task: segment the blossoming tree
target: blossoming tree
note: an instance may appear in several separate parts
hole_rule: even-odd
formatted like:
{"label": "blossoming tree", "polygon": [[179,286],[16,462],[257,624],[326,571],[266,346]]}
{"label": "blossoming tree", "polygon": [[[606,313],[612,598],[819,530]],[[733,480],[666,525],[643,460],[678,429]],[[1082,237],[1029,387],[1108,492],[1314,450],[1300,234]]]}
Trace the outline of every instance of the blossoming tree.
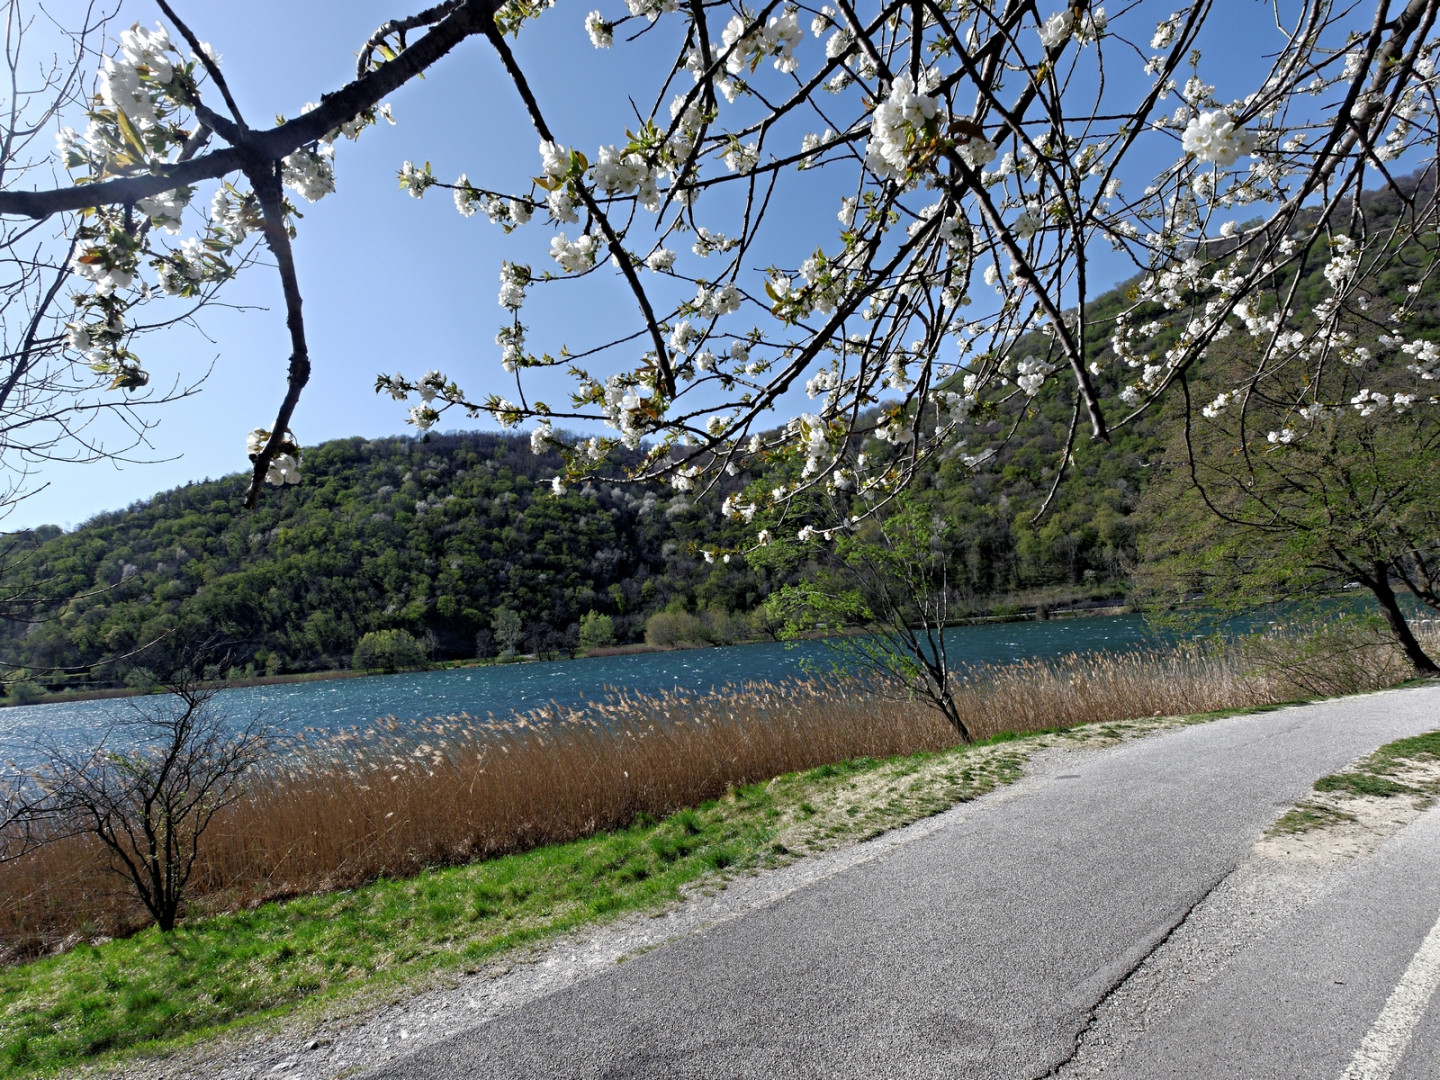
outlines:
{"label": "blossoming tree", "polygon": [[[157,407],[193,393],[206,374],[202,372],[168,387],[154,388],[123,345],[132,332],[163,329],[194,316],[216,294],[219,278],[190,289],[184,303],[157,310],[123,328],[97,318],[67,334],[59,314],[77,285],[75,275],[83,266],[82,238],[74,228],[55,230],[42,219],[7,216],[0,223],[0,439],[0,515],[34,490],[35,471],[52,461],[92,462],[107,458],[123,460],[144,443]],[[7,189],[34,183],[41,174],[48,179],[58,115],[84,107],[85,86],[93,74],[93,43],[103,35],[104,18],[92,8],[71,29],[68,54],[57,53],[39,63],[21,47],[31,21],[16,2],[0,4],[0,21],[6,44],[0,70],[8,86],[5,122],[0,127],[0,178]],[[0,566],[11,568],[25,556],[13,542],[0,553]],[[142,243],[149,224],[132,218],[133,241]],[[106,426],[108,438],[100,436],[94,422],[109,414],[121,422]],[[11,599],[5,605],[13,617],[23,617]]]}
{"label": "blossoming tree", "polygon": [[[1370,231],[1359,192],[1425,163],[1435,146],[1435,19],[1440,0],[1377,0],[1367,9],[1316,0],[1275,1],[1276,50],[1249,60],[1245,94],[1219,98],[1199,42],[1224,9],[1201,0],[1175,11],[1140,2],[1110,13],[1085,1],[1054,8],[1024,0],[833,0],[822,4],[633,0],[583,16],[592,42],[653,79],[652,105],[591,132],[556,131],[542,99],[554,73],[524,70],[507,40],[581,13],[543,0],[450,0],[382,25],[360,48],[355,78],[274,127],[254,127],[241,115],[217,62],[170,2],[157,0],[164,24],[129,28],[105,59],[85,132],[61,130],[58,151],[73,183],[45,191],[10,178],[0,196],[5,220],[65,218],[73,275],[88,286],[78,316],[52,333],[99,370],[140,371],[130,343],[144,305],[188,298],[231,275],[249,237],[268,244],[283,284],[292,349],[287,387],[274,421],[251,432],[252,506],[264,484],[298,480],[301,454],[288,422],[311,369],[292,245],[303,240],[292,200],[326,198],[334,189],[333,147],[387,116],[385,97],[476,38],[513,83],[539,142],[532,181],[507,191],[475,169],[451,182],[407,161],[399,181],[415,197],[446,188],[462,216],[483,216],[513,235],[516,255],[499,266],[499,322],[494,370],[381,374],[376,387],[412,404],[410,421],[426,430],[452,409],[530,428],[535,447],[558,446],[568,462],[555,490],[602,471],[616,446],[649,448],[632,479],[661,480],[684,492],[762,459],[794,464],[787,484],[725,501],[724,513],[823,536],[884,505],[930,456],[967,453],[969,435],[1065,378],[1076,401],[1054,479],[1060,484],[1076,437],[1103,439],[1198,371],[1218,338],[1245,334],[1253,362],[1225,399],[1242,404],[1260,387],[1298,418],[1283,430],[1304,439],[1306,410],[1351,406],[1318,398],[1326,365],[1377,366],[1407,376],[1406,408],[1433,408],[1431,356],[1411,332],[1424,292],[1371,327],[1364,313],[1371,282],[1436,228],[1435,200],[1395,186],[1407,209],[1385,233]],[[527,297],[557,279],[618,276],[633,302],[633,331],[605,340],[540,340],[525,320]],[[1115,251],[1135,275],[1127,309],[1099,324],[1089,315],[1089,256]],[[568,371],[574,393],[562,406],[536,401],[526,382],[540,368]],[[842,519],[802,522],[793,510],[819,491],[851,495]],[[1330,293],[1315,305],[1286,288],[1317,260],[1329,266]],[[784,225],[790,207],[831,204],[834,224],[813,233]],[[1107,365],[1123,373],[1122,409],[1108,409],[1096,384]],[[871,439],[899,448],[876,467],[864,450]],[[546,256],[524,239],[538,228],[549,238]]]}
{"label": "blossoming tree", "polygon": [[[1306,372],[1315,382],[1307,403],[1295,408],[1292,389],[1278,376],[1248,387],[1255,358],[1247,340],[1232,338],[1215,345],[1205,371],[1188,381],[1183,394],[1200,404],[1199,414],[1172,424],[1172,445],[1148,482],[1142,505],[1151,522],[1141,546],[1142,562],[1131,581],[1158,606],[1181,606],[1198,591],[1210,607],[1252,608],[1274,600],[1332,596],[1338,584],[1371,592],[1391,637],[1416,671],[1431,677],[1440,674],[1409,622],[1417,610],[1433,618],[1440,606],[1440,509],[1434,494],[1440,479],[1440,414],[1416,393],[1440,358],[1436,341],[1383,332],[1374,335],[1375,347],[1395,351],[1406,363],[1374,364],[1357,343],[1351,361],[1318,365]],[[1353,341],[1388,325],[1397,308],[1413,308],[1409,322],[1432,335],[1438,324],[1432,305],[1415,305],[1425,285],[1411,278],[1427,266],[1429,247],[1417,242],[1383,278],[1384,289],[1342,315],[1333,336]],[[1305,280],[1292,283],[1299,294],[1332,289],[1336,274],[1353,272],[1350,238],[1336,237],[1336,258]],[[1364,196],[1368,221],[1382,228],[1406,207],[1385,193]],[[1415,200],[1433,199],[1434,173],[1399,180]]]}

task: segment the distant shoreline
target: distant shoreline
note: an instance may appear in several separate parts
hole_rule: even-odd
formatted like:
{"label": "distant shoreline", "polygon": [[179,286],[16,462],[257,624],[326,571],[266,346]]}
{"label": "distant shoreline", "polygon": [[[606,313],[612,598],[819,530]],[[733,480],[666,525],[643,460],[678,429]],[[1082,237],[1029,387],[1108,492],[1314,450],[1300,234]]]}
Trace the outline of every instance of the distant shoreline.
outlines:
{"label": "distant shoreline", "polygon": [[[571,657],[542,660],[534,654],[525,654],[502,661],[495,659],[476,659],[438,662],[430,667],[399,672],[341,669],[248,677],[224,681],[218,685],[220,689],[293,684],[386,675],[498,666],[519,663],[550,662],[708,648],[727,648],[733,646],[692,643],[664,646],[634,643],[589,650]],[[1125,604],[1118,604],[1051,608],[1043,603],[1014,613],[968,617],[955,620],[950,626],[964,626],[1122,615],[1129,612]],[[164,692],[124,687],[101,688],[45,693],[32,701],[21,703],[0,699],[0,708],[137,697]],[[803,636],[810,639],[830,636],[817,632]],[[736,646],[761,642],[732,642]]]}

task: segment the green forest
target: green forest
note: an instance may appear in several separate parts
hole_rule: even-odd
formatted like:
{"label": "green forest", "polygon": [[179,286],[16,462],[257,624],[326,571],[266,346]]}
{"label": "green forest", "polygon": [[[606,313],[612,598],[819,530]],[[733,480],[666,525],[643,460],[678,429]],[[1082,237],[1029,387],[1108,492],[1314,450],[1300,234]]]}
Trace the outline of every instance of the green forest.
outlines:
{"label": "green forest", "polygon": [[[581,622],[592,612],[609,617],[617,644],[644,641],[646,619],[661,611],[696,614],[720,641],[765,633],[763,619],[735,619],[756,610],[780,579],[807,573],[803,560],[783,571],[702,558],[701,547],[745,546],[750,529],[722,522],[713,499],[700,504],[666,491],[625,485],[589,485],[555,497],[549,484],[559,460],[532,453],[526,437],[461,432],[417,438],[345,439],[306,448],[303,483],[272,492],[254,513],[240,508],[247,477],[241,474],[179,487],[66,532],[52,527],[12,538],[7,585],[9,594],[58,598],[3,623],[0,653],[50,685],[122,685],[132,670],[147,665],[143,646],[170,635],[222,638],[244,674],[271,674],[345,668],[366,632],[399,628],[427,643],[436,660],[495,656],[494,613],[503,608],[521,615],[524,652],[567,652],[579,647]],[[977,612],[1002,604],[1016,592],[1060,584],[1115,591],[1133,546],[1129,522],[1143,465],[1143,447],[1094,455],[1065,486],[1058,507],[1036,527],[1029,523],[1047,489],[1058,450],[1047,419],[1038,415],[992,464],[972,477],[950,462],[926,474],[924,483],[943,489],[961,529],[967,590]]]}
{"label": "green forest", "polygon": [[[706,561],[702,548],[738,551],[753,542],[753,527],[722,520],[718,508],[725,495],[770,478],[742,472],[701,503],[667,489],[603,482],[553,495],[549,479],[561,470],[558,455],[532,453],[527,436],[462,431],[413,437],[349,438],[304,448],[303,483],[268,492],[256,512],[242,510],[245,474],[189,484],[65,531],[51,527],[9,537],[2,570],[12,616],[0,623],[0,654],[26,678],[51,688],[137,685],[144,680],[149,644],[164,640],[220,639],[231,657],[234,675],[267,675],[348,668],[364,635],[402,631],[438,661],[491,657],[504,650],[567,655],[584,645],[642,643],[652,616],[673,612],[687,637],[720,643],[772,633],[762,602],[779,587],[821,572],[804,550],[754,566],[742,556]],[[1036,516],[1052,487],[1074,401],[1074,387],[1058,377],[1036,398],[1016,397],[981,424],[966,451],[992,444],[996,455],[974,470],[952,457],[927,464],[914,485],[950,522],[952,578],[962,614],[1002,614],[1053,603],[1100,602],[1124,595],[1141,546],[1143,493],[1160,468],[1179,421],[1176,406],[1161,407],[1114,431],[1109,445],[1078,438],[1067,474],[1043,516]],[[1107,341],[1089,342],[1110,416],[1128,411],[1115,396],[1129,371],[1106,360]],[[1091,303],[1089,315],[1100,326],[1125,302],[1127,284]],[[1319,298],[1325,288],[1317,263],[1301,289]],[[1383,286],[1398,293],[1407,283],[1401,274]],[[1366,208],[1385,216],[1385,195]]]}

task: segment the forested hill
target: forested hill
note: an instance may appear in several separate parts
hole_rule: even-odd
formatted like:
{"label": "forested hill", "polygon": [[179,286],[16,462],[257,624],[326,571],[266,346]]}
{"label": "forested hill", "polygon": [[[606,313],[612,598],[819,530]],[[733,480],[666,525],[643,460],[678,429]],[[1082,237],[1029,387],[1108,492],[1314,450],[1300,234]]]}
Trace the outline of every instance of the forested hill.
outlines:
{"label": "forested hill", "polygon": [[498,606],[522,613],[531,647],[555,648],[580,616],[592,609],[612,614],[622,635],[643,634],[644,615],[676,599],[748,610],[758,602],[766,583],[737,563],[722,573],[703,573],[689,542],[718,528],[718,521],[683,502],[632,489],[588,488],[555,498],[548,482],[561,464],[555,455],[532,455],[527,440],[490,434],[332,441],[305,451],[303,484],[267,491],[259,510],[241,508],[246,477],[238,475],[174,489],[122,511],[100,516],[69,533],[46,529],[20,569],[49,595],[74,598],[57,617],[30,625],[8,624],[2,654],[34,668],[82,666],[127,652],[172,630],[219,634],[236,643],[242,660],[270,672],[342,666],[367,630],[396,627],[430,638],[439,657],[475,656]]}
{"label": "forested hill", "polygon": [[[532,454],[527,438],[480,433],[333,441],[306,450],[302,484],[268,491],[258,511],[243,511],[244,475],[186,485],[114,513],[103,514],[70,532],[42,529],[10,572],[52,597],[71,598],[42,621],[3,623],[0,657],[35,670],[93,666],[176,630],[193,637],[217,633],[234,643],[239,665],[262,673],[345,667],[362,633],[395,627],[431,641],[437,659],[492,653],[490,627],[495,608],[521,613],[529,650],[573,648],[579,620],[591,610],[612,617],[619,642],[643,640],[646,617],[665,608],[710,614],[719,640],[751,629],[725,616],[754,611],[774,584],[766,570],[702,559],[699,546],[744,543],[708,504],[701,508],[666,492],[597,485],[553,497],[548,479],[558,471],[558,457]],[[1056,449],[1047,419],[1037,416],[1032,429],[979,477],[960,479],[944,468],[927,482],[945,484],[958,521],[967,589],[979,607],[1016,590],[1070,582],[1100,587],[1115,580],[1130,537],[1126,525],[1140,459],[1111,451],[1101,471],[1088,464],[1067,488],[1057,513],[1035,528],[1027,524],[1044,492]],[[75,676],[75,681],[120,682],[143,657]]]}
{"label": "forested hill", "polygon": [[[58,602],[38,609],[44,619],[0,621],[0,660],[30,668],[52,687],[66,681],[47,673],[75,668],[74,681],[117,683],[146,658],[114,660],[175,630],[177,640],[217,635],[230,642],[241,670],[282,672],[344,667],[365,632],[398,628],[430,642],[437,659],[493,653],[492,618],[500,607],[520,613],[526,649],[563,651],[577,644],[579,621],[591,611],[611,617],[618,642],[643,640],[647,617],[665,609],[700,614],[710,639],[724,642],[765,628],[734,617],[755,611],[783,573],[701,558],[700,547],[744,547],[754,538],[719,520],[714,501],[699,507],[666,491],[604,485],[552,496],[548,479],[560,471],[558,456],[532,454],[527,437],[477,433],[335,441],[306,449],[302,484],[267,492],[257,512],[242,510],[245,475],[186,485],[64,533],[52,527],[21,538],[4,565],[6,596],[44,594]],[[1020,399],[969,440],[972,451],[1014,429],[995,457],[973,473],[953,459],[935,464],[917,483],[934,491],[954,527],[952,577],[973,611],[985,611],[1045,588],[1113,595],[1135,554],[1138,498],[1166,441],[1162,411],[1113,432],[1111,445],[1079,440],[1066,478],[1047,514],[1033,521],[1054,479],[1063,434],[1071,416],[1074,388],[1062,377],[1035,400]],[[1103,336],[1089,350],[1103,362],[1099,383],[1112,417],[1128,411],[1115,399],[1120,381],[1135,375],[1106,360]],[[1365,205],[1377,228],[1400,208],[1390,195],[1370,195]],[[1326,293],[1321,258],[1306,269],[1302,293],[1317,299]],[[1119,288],[1089,306],[1098,326],[1123,305]],[[1400,274],[1381,288],[1398,296],[1409,282]],[[783,572],[792,578],[814,572],[802,562]],[[1177,332],[1170,327],[1156,338],[1160,347]]]}

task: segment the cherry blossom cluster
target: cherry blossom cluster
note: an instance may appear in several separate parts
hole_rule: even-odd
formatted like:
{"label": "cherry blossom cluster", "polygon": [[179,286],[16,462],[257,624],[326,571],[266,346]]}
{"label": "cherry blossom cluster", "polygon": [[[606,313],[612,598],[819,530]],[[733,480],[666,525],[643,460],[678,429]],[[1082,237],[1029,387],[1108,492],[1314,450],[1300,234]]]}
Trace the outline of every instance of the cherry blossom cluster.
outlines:
{"label": "cherry blossom cluster", "polygon": [[[1194,408],[1217,425],[1247,415],[1258,391],[1285,403],[1257,436],[1267,452],[1286,453],[1335,417],[1402,422],[1423,410],[1439,364],[1421,322],[1423,302],[1381,303],[1375,282],[1434,229],[1433,215],[1413,214],[1404,236],[1366,231],[1361,193],[1435,157],[1435,28],[1410,8],[1373,28],[1358,10],[1310,0],[1250,58],[1202,54],[1207,6],[1002,5],[984,0],[706,6],[644,0],[567,16],[547,0],[510,0],[495,16],[499,34],[584,32],[605,60],[656,73],[654,90],[600,131],[560,130],[523,63],[492,39],[536,129],[536,171],[513,191],[470,166],[448,184],[427,163],[403,163],[398,186],[419,201],[434,187],[449,191],[456,213],[509,233],[499,273],[496,390],[470,398],[446,373],[380,375],[375,385],[407,404],[411,424],[426,431],[453,407],[512,427],[533,422],[533,445],[565,458],[556,491],[605,472],[616,447],[644,451],[631,476],[702,495],[718,476],[762,464],[794,475],[731,506],[775,537],[804,531],[785,516],[822,494],[847,506],[844,523],[815,522],[805,539],[821,538],[894,495],[928,458],[941,454],[983,470],[1003,420],[1070,381],[1075,411],[1070,436],[1101,438],[1181,385],[1207,383]],[[150,258],[158,291],[193,296],[231,271],[230,250],[264,224],[251,192],[228,186],[215,195],[202,241],[153,250],[151,235],[178,235],[195,192],[178,188],[88,221],[76,264],[98,306],[131,294]],[[200,74],[161,31],[134,29],[107,61],[93,131],[61,133],[60,152],[72,168],[136,170],[176,156]],[[560,319],[520,321],[537,290],[563,279],[607,280],[632,300],[633,331],[600,341]],[[286,156],[281,169],[288,190],[313,201],[335,191],[334,144],[387,114],[379,108]],[[1097,315],[1089,301],[1113,284],[1086,271],[1109,248],[1134,276],[1121,311]],[[567,368],[574,383],[563,407],[540,405],[523,385],[533,367]],[[1241,344],[1256,355],[1249,386],[1209,384],[1203,375]],[[76,323],[74,339],[103,352],[125,332],[109,312]],[[361,57],[371,71],[406,54],[402,34]],[[1329,293],[1302,303],[1292,283],[1317,269]],[[134,212],[149,222],[143,236],[124,219]]]}
{"label": "cherry blossom cluster", "polygon": [[[270,460],[265,477],[267,483],[277,486],[293,485],[300,482],[300,463],[302,452],[293,434],[287,430],[282,437],[279,449]],[[257,428],[248,433],[246,443],[248,455],[254,460],[271,439],[273,433],[263,428]]]}
{"label": "cherry blossom cluster", "polygon": [[[98,206],[76,226],[71,269],[91,290],[75,298],[78,317],[66,324],[65,343],[114,389],[136,389],[150,378],[131,349],[135,332],[131,310],[161,295],[202,303],[253,258],[246,246],[265,226],[260,200],[243,179],[222,179],[211,196],[208,214],[191,207],[198,188],[188,184],[137,199],[132,206]],[[185,57],[162,25],[151,29],[138,24],[120,33],[114,52],[103,57],[85,133],[63,126],[56,136],[57,153],[66,170],[84,183],[154,171],[194,151],[205,130],[197,131],[200,92],[220,60],[207,44]],[[341,138],[352,140],[380,120],[395,123],[388,106],[382,103],[365,109],[351,119],[287,155],[278,163],[282,185],[312,203],[335,191],[334,144]],[[273,485],[298,482],[300,450],[287,432],[265,475]],[[257,455],[270,435],[258,427],[246,438],[250,454]],[[171,242],[187,228],[193,224],[194,234]],[[287,203],[285,230],[294,230]],[[300,115],[318,107],[308,102]]]}

